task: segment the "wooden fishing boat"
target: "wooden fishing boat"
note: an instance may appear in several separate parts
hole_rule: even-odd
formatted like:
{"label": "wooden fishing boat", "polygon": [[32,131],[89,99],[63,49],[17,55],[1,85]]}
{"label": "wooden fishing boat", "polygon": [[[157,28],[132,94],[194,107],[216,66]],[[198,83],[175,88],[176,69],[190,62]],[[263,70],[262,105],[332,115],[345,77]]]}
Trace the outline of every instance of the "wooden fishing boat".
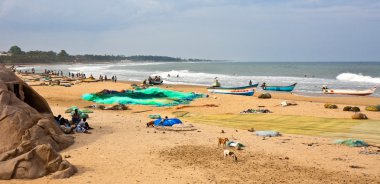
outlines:
{"label": "wooden fishing boat", "polygon": [[150,79],[149,84],[155,85],[159,85],[163,83],[163,80],[151,80]]}
{"label": "wooden fishing boat", "polygon": [[236,87],[213,87],[207,88],[209,92],[213,93],[224,94],[241,95],[249,96],[253,96],[254,92],[255,92],[254,87],[255,89],[258,85],[258,83],[256,84],[246,86]]}
{"label": "wooden fishing boat", "polygon": [[364,96],[373,94],[376,91],[377,87],[374,87],[370,89],[361,90],[345,89],[323,89],[323,93],[326,94],[338,94],[349,95],[353,95]]}
{"label": "wooden fishing boat", "polygon": [[88,78],[83,79],[80,81],[85,82],[97,82],[101,80],[98,80],[92,77],[90,77]]}
{"label": "wooden fishing boat", "polygon": [[297,83],[294,83],[294,84],[287,86],[261,86],[263,90],[276,91],[284,91],[289,92],[293,91],[293,90],[295,87]]}

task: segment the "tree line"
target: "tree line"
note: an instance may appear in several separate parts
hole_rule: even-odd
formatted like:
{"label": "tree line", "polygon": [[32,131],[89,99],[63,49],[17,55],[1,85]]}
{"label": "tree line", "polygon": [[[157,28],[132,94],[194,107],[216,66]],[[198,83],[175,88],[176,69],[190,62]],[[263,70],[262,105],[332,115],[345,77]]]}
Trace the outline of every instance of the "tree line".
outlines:
{"label": "tree line", "polygon": [[143,61],[166,62],[193,61],[209,61],[211,60],[191,59],[184,59],[172,57],[164,56],[154,56],[148,55],[150,56],[142,55],[132,56],[116,55],[118,56],[110,55],[92,55],[88,54],[84,55],[70,55],[64,50],[62,50],[58,53],[51,51],[32,51],[24,52],[20,47],[16,46],[12,46],[8,52],[11,55],[0,55],[0,63],[7,64],[12,64],[21,63],[25,64],[30,63],[64,63],[87,62],[106,62],[126,60],[135,61]]}

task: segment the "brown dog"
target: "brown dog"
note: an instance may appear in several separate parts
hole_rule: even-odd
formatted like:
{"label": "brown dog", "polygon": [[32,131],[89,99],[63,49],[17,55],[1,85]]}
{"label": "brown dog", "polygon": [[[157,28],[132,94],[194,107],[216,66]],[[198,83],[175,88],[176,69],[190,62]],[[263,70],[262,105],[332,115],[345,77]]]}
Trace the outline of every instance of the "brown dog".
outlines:
{"label": "brown dog", "polygon": [[230,140],[227,138],[222,138],[218,137],[218,147],[220,147],[220,145],[224,145],[222,146],[225,147],[227,142]]}
{"label": "brown dog", "polygon": [[151,121],[147,123],[146,126],[149,127],[151,126],[154,127],[154,121]]}

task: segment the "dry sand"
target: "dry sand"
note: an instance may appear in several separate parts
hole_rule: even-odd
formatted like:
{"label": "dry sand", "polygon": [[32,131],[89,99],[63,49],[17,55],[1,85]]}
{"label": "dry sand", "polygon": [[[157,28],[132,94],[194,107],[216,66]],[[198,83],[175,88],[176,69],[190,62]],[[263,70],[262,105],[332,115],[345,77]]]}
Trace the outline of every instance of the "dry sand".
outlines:
{"label": "dry sand", "polygon": [[[75,144],[61,152],[74,165],[78,167],[79,173],[68,179],[57,180],[46,177],[34,180],[20,180],[0,181],[0,183],[380,183],[380,155],[371,155],[359,154],[365,148],[353,148],[332,144],[333,138],[286,134],[280,137],[262,139],[245,130],[206,125],[201,122],[185,122],[194,124],[198,131],[181,132],[169,131],[164,132],[145,127],[149,114],[158,114],[172,116],[172,112],[179,110],[174,107],[149,107],[136,105],[125,111],[105,111],[95,110],[88,121],[94,128],[91,134],[75,134]],[[191,105],[198,106],[184,109],[195,115],[220,114],[236,114],[248,108],[255,108],[259,105],[264,105],[278,115],[294,115],[336,118],[349,118],[353,113],[340,110],[323,109],[323,102],[336,103],[340,106],[347,105],[357,105],[364,110],[364,105],[380,104],[380,99],[371,97],[333,98],[299,97],[294,95],[284,94],[275,94],[273,99],[262,100],[255,97],[220,95],[212,95],[208,98],[197,99]],[[51,86],[35,86],[34,88],[47,100],[55,114],[61,114],[68,118],[64,113],[65,109],[73,105],[80,107],[94,104],[80,99],[81,94],[96,92],[105,88],[117,90],[129,88],[129,83],[97,82],[88,84],[82,83],[71,87]],[[223,148],[217,148],[217,137],[225,137],[241,142],[247,146],[245,150],[235,151],[238,157],[238,162],[222,159]],[[161,86],[182,91],[192,91],[206,93],[206,88],[197,86]],[[295,99],[299,105],[285,108],[277,106],[284,99]],[[364,112],[373,120],[380,120],[380,112]],[[201,107],[206,104],[215,104],[219,107]],[[226,133],[221,133],[222,128]]]}

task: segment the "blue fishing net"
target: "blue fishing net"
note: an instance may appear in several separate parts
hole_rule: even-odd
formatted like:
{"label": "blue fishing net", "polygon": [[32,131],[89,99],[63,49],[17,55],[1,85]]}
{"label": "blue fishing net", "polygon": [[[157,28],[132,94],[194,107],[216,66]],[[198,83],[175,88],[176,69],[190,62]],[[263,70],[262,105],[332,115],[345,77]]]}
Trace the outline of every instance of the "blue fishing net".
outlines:
{"label": "blue fishing net", "polygon": [[337,140],[336,139],[335,144],[340,144],[352,147],[367,147],[368,145],[367,143],[362,140],[352,139],[347,139],[345,140]]}
{"label": "blue fishing net", "polygon": [[98,93],[86,94],[82,95],[82,99],[89,101],[92,101],[97,103],[106,104],[137,104],[141,105],[162,106],[175,106],[181,104],[187,104],[194,99],[202,97],[204,96],[202,94],[198,94],[191,92],[185,93],[187,92],[181,92],[154,87],[151,88],[135,90],[116,91],[110,90],[104,90]]}

